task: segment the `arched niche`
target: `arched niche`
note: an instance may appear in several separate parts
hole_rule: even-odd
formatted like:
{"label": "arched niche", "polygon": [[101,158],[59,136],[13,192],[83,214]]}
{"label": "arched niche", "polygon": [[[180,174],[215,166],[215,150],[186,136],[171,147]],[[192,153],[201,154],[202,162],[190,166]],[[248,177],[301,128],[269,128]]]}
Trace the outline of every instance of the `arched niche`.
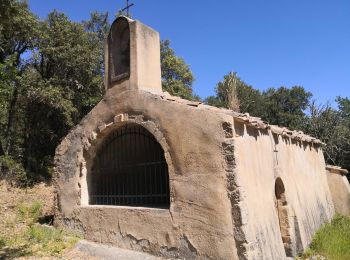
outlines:
{"label": "arched niche", "polygon": [[88,183],[89,197],[89,205],[101,205],[124,206],[138,207],[169,208],[170,204],[169,176],[167,163],[164,154],[164,150],[153,135],[145,128],[139,124],[129,123],[118,127],[110,132],[103,140],[99,146],[93,159]]}
{"label": "arched niche", "polygon": [[278,177],[275,182],[275,191],[276,207],[276,211],[278,218],[280,231],[282,240],[286,254],[286,256],[292,256],[292,245],[291,247],[292,240],[291,242],[290,227],[288,209],[288,205],[285,192],[285,187],[283,182],[281,178]]}
{"label": "arched niche", "polygon": [[108,37],[108,59],[109,75],[109,79],[110,83],[115,82],[129,78],[130,74],[130,28],[128,19],[125,17],[118,17],[113,23],[110,29]]}

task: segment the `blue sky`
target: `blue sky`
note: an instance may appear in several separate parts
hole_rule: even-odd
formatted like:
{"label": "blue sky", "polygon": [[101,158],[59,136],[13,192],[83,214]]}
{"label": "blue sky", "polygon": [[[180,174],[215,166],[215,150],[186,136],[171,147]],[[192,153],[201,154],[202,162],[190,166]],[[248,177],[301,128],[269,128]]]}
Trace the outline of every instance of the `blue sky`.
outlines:
{"label": "blue sky", "polygon": [[[272,87],[300,85],[314,94],[314,98],[319,102],[333,101],[337,95],[350,97],[350,0],[344,0],[215,0],[191,0],[131,0],[135,5],[131,11],[134,18],[141,21],[159,31],[162,39],[169,39],[178,56],[183,57],[190,66],[196,78],[194,85],[194,91],[202,97],[214,94],[215,85],[228,71],[236,71],[242,80],[256,88],[263,90]],[[29,0],[30,9],[41,18],[45,18],[48,12],[54,9],[63,12],[73,20],[78,21],[87,20],[91,11],[110,12],[110,18],[125,5],[125,0]]]}

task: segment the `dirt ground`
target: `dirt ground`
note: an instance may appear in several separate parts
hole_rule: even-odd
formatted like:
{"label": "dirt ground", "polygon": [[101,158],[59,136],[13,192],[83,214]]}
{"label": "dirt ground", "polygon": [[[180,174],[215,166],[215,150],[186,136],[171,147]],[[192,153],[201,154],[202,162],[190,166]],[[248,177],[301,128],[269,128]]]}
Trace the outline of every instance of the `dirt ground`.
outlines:
{"label": "dirt ground", "polygon": [[0,243],[0,260],[6,259],[34,260],[38,259],[42,260],[61,259],[73,260],[77,259],[94,260],[107,259],[105,260],[118,259],[128,260],[135,259],[149,259],[147,260],[162,259],[146,254],[93,243],[87,241],[81,240],[74,246],[66,249],[59,256],[41,256],[37,255],[30,250],[30,256],[21,256],[21,254],[28,251],[28,247],[33,245],[23,240],[23,235],[29,227],[28,219],[20,219],[19,214],[20,207],[28,207],[36,203],[42,204],[41,216],[54,215],[54,189],[52,185],[48,183],[40,183],[28,188],[18,188],[14,187],[2,180],[0,183],[0,237],[11,238],[20,237],[21,240],[15,242],[15,247],[7,244],[1,248]]}
{"label": "dirt ground", "polygon": [[[10,185],[6,181],[2,180],[0,183],[0,235],[3,237],[14,237],[24,232],[25,229],[28,228],[27,223],[18,219],[18,211],[21,206],[27,206],[36,203],[40,203],[42,206],[42,216],[54,215],[54,187],[49,183],[40,183],[28,188],[17,188]],[[96,258],[89,255],[74,248],[63,251],[62,257],[40,257],[36,256],[22,257],[13,257],[16,253],[10,248],[6,246],[0,248],[0,259],[40,259],[44,260],[49,259],[82,259],[95,260]],[[17,250],[21,250],[20,246]]]}
{"label": "dirt ground", "polygon": [[41,203],[42,207],[42,215],[54,215],[54,190],[52,185],[45,183],[40,183],[32,187],[28,188],[19,188],[13,187],[6,182],[3,179],[0,183],[0,233],[4,236],[12,235],[17,232],[19,232],[25,227],[25,223],[17,220],[18,209],[23,205],[31,205],[34,203]]}

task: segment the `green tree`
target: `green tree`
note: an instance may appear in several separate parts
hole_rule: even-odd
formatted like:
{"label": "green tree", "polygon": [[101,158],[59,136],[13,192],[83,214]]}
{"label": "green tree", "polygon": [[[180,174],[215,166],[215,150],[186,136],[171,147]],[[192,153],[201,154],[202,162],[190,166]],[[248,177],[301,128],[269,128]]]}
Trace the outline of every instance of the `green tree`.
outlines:
{"label": "green tree", "polygon": [[104,13],[94,12],[92,12],[89,20],[83,21],[83,26],[84,24],[85,31],[95,34],[97,37],[100,51],[99,55],[101,72],[101,75],[104,74],[104,48],[106,35],[107,35],[109,31],[110,25],[108,21],[108,12]]}
{"label": "green tree", "polygon": [[[340,155],[339,161],[337,161],[337,164],[349,170],[350,172],[350,99],[348,98],[337,97],[336,101],[337,101],[341,117],[342,130],[343,136],[344,136],[341,144],[342,146],[341,150],[342,152]],[[348,176],[349,181],[350,180],[350,176]]]}
{"label": "green tree", "polygon": [[191,100],[194,99],[198,99],[198,97],[193,94],[192,85],[194,78],[189,66],[185,62],[182,58],[176,56],[174,50],[170,46],[170,40],[161,41],[161,64],[162,84],[163,90],[168,92],[172,95],[179,96],[183,98]]}
{"label": "green tree", "polygon": [[239,78],[236,72],[231,72],[225,75],[223,80],[218,83],[215,88],[216,96],[211,96],[206,98],[206,102],[207,104],[219,107],[223,107],[234,110],[238,112],[247,113],[251,114],[255,116],[262,116],[262,96],[259,90],[254,89],[253,87],[248,85],[243,81]]}
{"label": "green tree", "polygon": [[26,1],[6,0],[0,1],[0,71],[0,93],[1,99],[0,104],[1,108],[0,119],[0,138],[1,152],[7,155],[12,151],[15,141],[18,141],[15,130],[17,117],[19,112],[18,103],[20,87],[18,83],[27,64],[22,59],[23,54],[34,48],[34,40],[38,32],[38,22],[37,17],[30,12]]}
{"label": "green tree", "polygon": [[325,105],[316,105],[315,100],[310,104],[308,116],[305,119],[301,129],[305,132],[323,141],[326,145],[324,148],[325,159],[328,164],[337,165],[350,169],[350,135],[349,118],[347,112],[349,108],[347,103],[348,99],[338,98],[337,101],[339,106],[338,110],[331,107],[329,104]]}
{"label": "green tree", "polygon": [[284,87],[276,88],[271,88],[261,93],[260,91],[248,85],[237,76],[237,73],[231,72],[223,77],[225,78],[217,84],[215,89],[216,95],[208,97],[205,101],[210,105],[227,108],[244,113],[248,113],[254,116],[260,117],[269,123],[288,127],[294,129],[300,127],[305,116],[304,112],[308,105],[312,94],[306,91],[303,87],[295,86],[289,89]]}
{"label": "green tree", "polygon": [[337,104],[338,102],[338,107],[340,111],[341,115],[344,120],[344,121],[350,128],[350,99],[346,97],[347,98],[337,97],[336,100]]}
{"label": "green tree", "polygon": [[33,47],[33,40],[37,32],[37,28],[38,20],[36,16],[30,12],[27,2],[23,0],[2,0],[0,3],[0,63],[4,63],[6,59],[10,56],[14,55],[13,63],[16,67],[20,65],[20,59],[22,54]]}
{"label": "green tree", "polygon": [[311,93],[306,91],[303,87],[295,86],[291,88],[281,87],[277,89],[273,88],[268,89],[267,91],[263,92],[263,102],[264,110],[262,118],[271,124],[274,124],[288,127],[292,129],[298,129],[302,124],[305,118],[305,114],[304,112],[307,108],[310,102],[310,98],[313,97]]}
{"label": "green tree", "polygon": [[103,92],[103,82],[102,78],[103,70],[103,44],[104,34],[108,25],[106,15],[94,13],[89,21],[82,23],[72,22],[64,15],[55,11],[49,14],[46,20],[40,21],[29,11],[28,6],[24,1],[6,0],[0,3],[1,8],[0,33],[0,75],[1,79],[0,84],[0,156],[7,155],[10,159],[0,160],[1,162],[12,162],[7,165],[13,165],[13,160],[23,165],[28,173],[48,176],[52,162],[55,148],[62,137],[101,99]]}
{"label": "green tree", "polygon": [[102,98],[103,88],[101,53],[101,31],[95,31],[94,21],[88,22],[89,30],[83,24],[70,21],[64,14],[54,11],[48,15],[47,19],[40,24],[40,34],[36,42],[36,48],[32,55],[31,66],[26,72],[26,78],[21,82],[26,90],[25,122],[28,129],[25,134],[24,141],[24,165],[27,171],[44,174],[48,174],[56,146],[61,138]]}

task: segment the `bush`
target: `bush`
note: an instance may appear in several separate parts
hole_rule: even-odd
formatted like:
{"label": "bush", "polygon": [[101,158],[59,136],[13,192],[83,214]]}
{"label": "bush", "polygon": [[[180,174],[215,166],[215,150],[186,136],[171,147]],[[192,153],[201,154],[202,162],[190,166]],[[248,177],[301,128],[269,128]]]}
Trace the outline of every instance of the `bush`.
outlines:
{"label": "bush", "polygon": [[5,179],[12,185],[17,186],[23,187],[29,185],[31,182],[26,173],[22,165],[15,160],[10,156],[0,156],[0,178]]}
{"label": "bush", "polygon": [[29,205],[20,205],[18,209],[18,215],[20,219],[21,220],[26,222],[30,225],[37,222],[41,214],[42,210],[42,204],[39,202],[34,202],[33,204]]}

